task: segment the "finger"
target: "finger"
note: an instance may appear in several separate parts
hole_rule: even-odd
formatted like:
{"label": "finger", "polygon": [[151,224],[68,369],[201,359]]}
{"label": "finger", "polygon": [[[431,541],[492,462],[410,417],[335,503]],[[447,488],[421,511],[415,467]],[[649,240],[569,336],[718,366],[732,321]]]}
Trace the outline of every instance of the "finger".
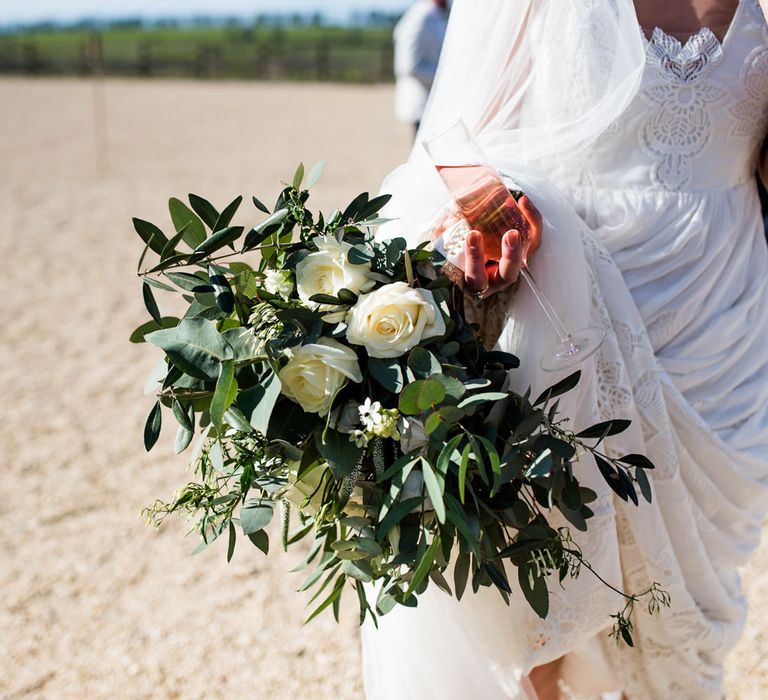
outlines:
{"label": "finger", "polygon": [[523,262],[523,247],[521,244],[521,238],[517,230],[510,230],[505,235],[502,242],[502,255],[499,263],[497,284],[507,286],[515,282],[520,272]]}
{"label": "finger", "polygon": [[526,242],[528,247],[528,254],[530,255],[538,249],[541,243],[543,227],[543,219],[539,211],[533,204],[527,195],[523,195],[518,202],[519,207],[530,226],[530,233]]}
{"label": "finger", "polygon": [[466,286],[470,292],[477,292],[485,290],[488,286],[488,277],[485,266],[484,255],[484,249],[482,235],[477,231],[471,231],[468,235],[465,242],[465,274]]}

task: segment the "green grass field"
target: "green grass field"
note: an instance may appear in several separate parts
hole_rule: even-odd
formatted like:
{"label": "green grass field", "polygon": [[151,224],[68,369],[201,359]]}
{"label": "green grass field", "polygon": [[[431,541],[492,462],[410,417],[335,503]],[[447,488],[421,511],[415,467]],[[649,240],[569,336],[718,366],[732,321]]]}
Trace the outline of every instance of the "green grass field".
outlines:
{"label": "green grass field", "polygon": [[[260,27],[113,28],[106,29],[98,33],[76,30],[31,31],[0,35],[0,74],[90,74],[101,66],[108,75],[256,79],[317,80],[352,82],[378,82],[391,80],[392,54],[391,30],[387,28],[368,29],[298,26],[285,28]],[[102,63],[97,60],[101,45]]]}

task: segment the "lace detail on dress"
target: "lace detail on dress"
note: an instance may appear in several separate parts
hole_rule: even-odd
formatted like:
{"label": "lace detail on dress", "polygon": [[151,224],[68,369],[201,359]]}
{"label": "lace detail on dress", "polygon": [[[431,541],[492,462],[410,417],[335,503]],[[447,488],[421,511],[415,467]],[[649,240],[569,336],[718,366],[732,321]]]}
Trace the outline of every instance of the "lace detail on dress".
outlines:
{"label": "lace detail on dress", "polygon": [[765,96],[768,92],[768,46],[761,46],[755,48],[750,54],[742,69],[740,81],[744,88],[744,95],[730,107],[729,112],[734,119],[729,136],[759,141],[768,126],[768,107],[765,102]]}
{"label": "lace detail on dress", "polygon": [[666,190],[680,190],[690,181],[692,174],[691,160],[700,154],[711,141],[714,119],[711,108],[727,96],[727,90],[715,81],[706,79],[713,68],[723,59],[723,49],[717,37],[706,27],[683,44],[656,27],[647,48],[647,68],[656,75],[642,91],[643,98],[654,107],[640,127],[640,142],[656,161],[652,175],[656,184]]}

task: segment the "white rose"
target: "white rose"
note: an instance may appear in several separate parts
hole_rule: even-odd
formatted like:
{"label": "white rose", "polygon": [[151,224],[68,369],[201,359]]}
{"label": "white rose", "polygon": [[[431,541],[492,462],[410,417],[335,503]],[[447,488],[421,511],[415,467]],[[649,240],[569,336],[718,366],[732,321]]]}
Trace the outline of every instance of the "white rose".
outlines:
{"label": "white rose", "polygon": [[[308,300],[314,295],[321,294],[336,296],[341,289],[345,288],[356,294],[370,290],[375,282],[367,277],[371,267],[366,264],[351,264],[348,259],[348,253],[353,245],[344,241],[340,242],[333,236],[329,235],[316,240],[318,251],[311,253],[296,265],[297,293],[306,304],[318,306]],[[318,308],[329,308],[323,304]]]}
{"label": "white rose", "polygon": [[352,344],[364,346],[371,358],[392,358],[401,356],[424,340],[445,334],[446,326],[443,317],[431,291],[411,288],[404,282],[394,282],[362,296],[347,314],[347,340]]}
{"label": "white rose", "polygon": [[337,341],[329,338],[321,338],[315,343],[304,345],[294,352],[290,360],[278,373],[284,395],[301,405],[305,411],[317,413],[324,417],[328,412],[335,396],[349,379],[359,384],[363,379],[356,352]]}
{"label": "white rose", "polygon": [[288,270],[277,270],[269,269],[265,271],[264,288],[267,292],[274,294],[286,299],[290,296],[294,288],[293,274]]}

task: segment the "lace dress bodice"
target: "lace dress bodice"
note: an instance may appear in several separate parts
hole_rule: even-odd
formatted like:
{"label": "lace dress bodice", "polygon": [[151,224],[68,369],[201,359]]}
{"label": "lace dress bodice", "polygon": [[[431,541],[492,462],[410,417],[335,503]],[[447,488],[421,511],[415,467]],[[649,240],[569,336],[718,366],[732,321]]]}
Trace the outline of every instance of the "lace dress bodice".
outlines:
{"label": "lace dress bodice", "polygon": [[656,27],[650,39],[645,39],[647,61],[641,90],[631,105],[590,150],[585,172],[586,184],[599,188],[646,189],[672,191],[723,191],[751,181],[754,175],[757,156],[768,125],[768,28],[756,0],[742,0],[722,42],[706,27],[683,43]]}

